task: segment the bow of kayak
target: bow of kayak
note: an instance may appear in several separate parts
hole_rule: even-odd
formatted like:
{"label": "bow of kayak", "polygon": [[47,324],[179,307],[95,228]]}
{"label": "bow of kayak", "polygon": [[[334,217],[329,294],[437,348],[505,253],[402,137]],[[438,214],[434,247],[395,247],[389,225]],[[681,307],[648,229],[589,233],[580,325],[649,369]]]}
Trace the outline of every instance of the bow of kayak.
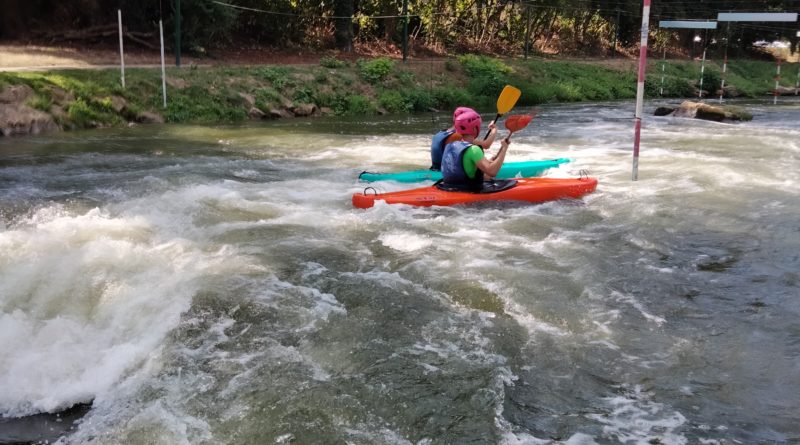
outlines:
{"label": "bow of kayak", "polygon": [[515,186],[501,191],[489,193],[480,193],[445,191],[433,186],[386,193],[355,193],[352,197],[352,202],[355,208],[370,208],[378,201],[383,201],[389,204],[405,204],[419,206],[446,206],[484,201],[521,201],[533,203],[537,203],[567,198],[577,199],[596,190],[597,178],[581,177],[579,178],[528,178],[518,179]]}
{"label": "bow of kayak", "polygon": [[[497,178],[502,179],[520,178],[540,176],[550,169],[558,166],[564,163],[570,162],[570,158],[558,158],[549,160],[536,160],[504,163],[498,173]],[[424,169],[390,173],[372,172],[363,172],[359,175],[359,179],[363,181],[369,182],[385,180],[391,180],[408,183],[426,181],[436,181],[442,178],[441,172],[436,170]]]}

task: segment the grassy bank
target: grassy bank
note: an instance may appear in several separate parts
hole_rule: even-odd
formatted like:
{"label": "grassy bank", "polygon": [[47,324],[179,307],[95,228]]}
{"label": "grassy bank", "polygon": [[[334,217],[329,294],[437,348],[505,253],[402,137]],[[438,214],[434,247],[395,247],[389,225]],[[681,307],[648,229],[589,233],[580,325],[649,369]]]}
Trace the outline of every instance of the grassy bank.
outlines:
{"label": "grassy bank", "polygon": [[[354,62],[323,58],[318,65],[191,68],[168,68],[167,107],[162,106],[160,69],[126,69],[126,88],[121,88],[118,70],[68,70],[44,72],[0,73],[0,91],[11,85],[26,84],[34,91],[24,102],[30,107],[51,114],[61,127],[67,129],[120,125],[158,115],[166,122],[185,123],[235,122],[261,117],[315,114],[368,115],[379,113],[411,113],[436,109],[448,111],[460,105],[492,110],[498,93],[507,83],[523,90],[518,105],[533,105],[556,102],[599,101],[635,98],[636,75],[630,63],[608,66],[604,63],[533,60],[502,60],[469,55],[445,61],[401,63],[383,58]],[[774,86],[775,65],[769,62],[733,60],[729,65],[726,81],[738,96],[757,97],[767,95]],[[665,97],[695,98],[700,75],[700,61],[669,61],[665,64],[663,88]],[[650,61],[645,92],[649,98],[658,97],[662,84],[662,61]],[[721,65],[706,62],[703,88],[714,94],[721,82]],[[781,83],[793,88],[797,67],[791,66]]]}

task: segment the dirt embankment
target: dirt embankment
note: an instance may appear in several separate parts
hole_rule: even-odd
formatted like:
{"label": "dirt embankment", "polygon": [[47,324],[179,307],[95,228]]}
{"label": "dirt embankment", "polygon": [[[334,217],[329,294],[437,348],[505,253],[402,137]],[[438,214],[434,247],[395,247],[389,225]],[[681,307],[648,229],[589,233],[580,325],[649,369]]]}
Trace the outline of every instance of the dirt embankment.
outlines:
{"label": "dirt embankment", "polygon": [[32,89],[26,85],[13,85],[0,91],[0,133],[4,136],[32,134],[36,134],[49,131],[57,131],[59,127],[50,114],[28,107],[25,103],[33,93]]}
{"label": "dirt embankment", "polygon": [[[21,71],[74,68],[81,69],[119,67],[121,61],[118,47],[77,47],[32,45],[12,43],[0,43],[0,71]],[[203,57],[198,57],[188,54],[181,54],[181,64],[186,66],[199,65],[244,65],[277,64],[297,65],[318,63],[321,55],[301,52],[277,51],[266,49],[240,49],[224,51]],[[124,50],[124,62],[126,66],[160,66],[160,52],[134,48]],[[168,66],[174,66],[176,62],[175,54],[166,53],[164,63]]]}

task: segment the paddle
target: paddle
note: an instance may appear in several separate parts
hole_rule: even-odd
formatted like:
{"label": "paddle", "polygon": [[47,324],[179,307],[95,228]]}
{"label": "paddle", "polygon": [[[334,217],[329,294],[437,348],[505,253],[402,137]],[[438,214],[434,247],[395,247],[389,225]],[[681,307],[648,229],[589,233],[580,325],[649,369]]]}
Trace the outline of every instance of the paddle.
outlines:
{"label": "paddle", "polygon": [[513,115],[508,117],[505,121],[505,126],[509,131],[509,135],[505,138],[508,143],[512,134],[526,127],[532,120],[535,114],[517,115]]}
{"label": "paddle", "polygon": [[[511,110],[514,106],[521,95],[521,91],[515,87],[510,85],[506,85],[497,100],[497,113],[496,118],[492,121],[496,123],[499,118]],[[488,130],[484,139],[488,138],[491,130]]]}

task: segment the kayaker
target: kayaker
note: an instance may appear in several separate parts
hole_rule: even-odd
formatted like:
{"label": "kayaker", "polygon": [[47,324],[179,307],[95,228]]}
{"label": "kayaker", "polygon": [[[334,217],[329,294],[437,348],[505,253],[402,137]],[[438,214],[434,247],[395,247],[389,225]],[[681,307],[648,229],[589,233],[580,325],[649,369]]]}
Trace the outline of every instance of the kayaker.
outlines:
{"label": "kayaker", "polygon": [[[459,115],[466,111],[475,111],[467,107],[458,107],[454,112],[453,117],[454,125],[438,132],[433,137],[431,147],[431,165],[430,169],[437,171],[441,170],[441,161],[444,150],[447,144],[461,139],[461,135],[455,131],[455,121]],[[493,121],[487,126],[490,130],[488,138],[473,142],[480,146],[485,150],[489,148],[495,140],[496,134],[496,128]]]}
{"label": "kayaker", "polygon": [[[478,113],[471,109],[463,110],[455,119],[454,126],[455,132],[461,136],[461,140],[454,141],[446,145],[441,161],[442,181],[449,186],[465,190],[480,190],[483,186],[483,182],[496,176],[502,165],[509,145],[506,139],[502,139],[500,151],[492,159],[487,159],[484,153],[485,148],[475,141],[481,130],[482,119]],[[497,130],[492,122],[489,127],[493,130],[490,138],[493,142]]]}

